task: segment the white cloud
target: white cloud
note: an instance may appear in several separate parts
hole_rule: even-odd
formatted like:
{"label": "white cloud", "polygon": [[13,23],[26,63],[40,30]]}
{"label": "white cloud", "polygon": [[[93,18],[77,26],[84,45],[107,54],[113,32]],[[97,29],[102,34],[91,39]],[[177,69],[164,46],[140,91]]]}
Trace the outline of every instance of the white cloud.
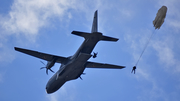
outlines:
{"label": "white cloud", "polygon": [[[148,48],[145,52],[147,58],[148,56],[148,60],[147,61],[144,54],[142,58],[141,59],[141,65],[140,63],[137,69],[137,71],[136,76],[135,76],[138,81],[143,81],[146,83],[148,83],[147,87],[139,87],[142,88],[142,95],[138,96],[138,100],[141,101],[145,101],[143,100],[150,101],[155,101],[159,100],[168,101],[173,98],[176,99],[177,101],[177,97],[175,98],[174,96],[179,93],[177,92],[179,91],[175,91],[171,94],[172,92],[168,90],[163,86],[161,86],[165,84],[162,84],[163,82],[168,84],[169,85],[170,85],[167,80],[164,81],[158,78],[156,74],[154,76],[154,70],[157,70],[153,68],[153,65],[159,66],[158,69],[159,71],[161,67],[162,71],[158,74],[160,75],[168,78],[170,76],[174,76],[171,78],[176,78],[174,79],[178,80],[180,70],[179,66],[180,66],[179,50],[180,48],[179,43],[180,43],[179,39],[180,35],[179,36],[180,28],[179,24],[180,20],[180,13],[179,5],[176,5],[180,3],[179,2],[178,0],[169,1],[171,0],[159,0],[157,12],[162,5],[166,5],[168,8],[167,15],[164,23],[160,30],[157,30],[149,45],[148,44]],[[145,43],[146,43],[149,37],[150,33],[153,33],[149,30],[145,30],[142,26],[141,30],[143,29],[142,33],[140,30],[136,31],[133,31],[133,29],[126,31],[125,40],[128,44],[129,49],[127,50],[134,58],[135,63],[139,57],[140,53],[141,53]],[[179,85],[179,81],[178,84],[176,81],[176,84],[171,85],[175,86]],[[145,84],[141,84],[141,86],[147,85]],[[165,75],[164,75],[160,73],[165,73]],[[153,56],[158,56],[156,57],[151,57]],[[149,64],[150,62],[154,64]],[[146,32],[146,35],[143,33]],[[145,69],[142,67],[146,67]],[[134,32],[133,34],[131,33]]]}
{"label": "white cloud", "polygon": [[161,61],[165,63],[169,66],[175,63],[174,56],[172,49],[173,48],[170,48],[166,42],[158,41],[156,41],[155,43],[154,41],[153,48],[158,52],[158,56],[160,60]]}
{"label": "white cloud", "polygon": [[[88,1],[90,2],[75,0],[14,0],[11,7],[10,11],[5,15],[0,14],[0,18],[3,20],[0,20],[0,27],[1,31],[0,36],[0,47],[0,52],[1,56],[0,57],[0,61],[11,59],[14,60],[13,55],[9,55],[12,53],[6,53],[11,51],[8,50],[12,50],[12,48],[9,49],[8,46],[10,44],[20,43],[22,45],[26,44],[30,42],[34,43],[36,42],[36,38],[39,33],[39,31],[43,29],[44,28],[49,27],[53,24],[51,22],[54,18],[59,20],[61,22],[69,22],[69,20],[73,17],[71,13],[73,12],[71,11],[83,12],[87,15],[93,15],[88,12],[92,8],[96,9],[103,5],[101,0],[97,2],[99,3],[94,3],[98,1]],[[12,41],[11,41],[10,37],[14,37],[16,39]],[[2,57],[6,56],[6,58]],[[7,48],[8,51],[6,51]],[[88,6],[91,5],[93,6]]]}
{"label": "white cloud", "polygon": [[139,68],[138,67],[138,72],[136,76],[136,77],[138,80],[142,79],[143,76],[143,79],[151,81],[149,80],[150,76],[146,70]]}
{"label": "white cloud", "polygon": [[165,24],[170,28],[174,28],[175,31],[176,29],[179,33],[180,29],[180,24],[179,26],[180,20],[180,8],[178,4],[180,4],[180,1],[178,0],[159,0],[158,3],[159,7],[163,5],[167,6],[167,8],[168,8],[166,17],[165,22],[166,20]]}
{"label": "white cloud", "polygon": [[0,48],[1,49],[0,54],[0,62],[3,62],[10,63],[14,60],[15,56],[12,51],[11,49],[4,47],[5,48]]}
{"label": "white cloud", "polygon": [[[67,20],[72,18],[71,14],[67,11],[70,9],[75,9],[76,4],[74,3],[78,3],[77,0],[15,0],[12,4],[11,8],[8,14],[4,15],[0,14],[0,19],[1,17],[0,24],[0,62],[3,62],[12,61],[15,57],[12,51],[12,47],[16,43],[20,42],[20,44],[26,44],[29,42],[35,43],[36,41],[36,37],[41,29],[45,27],[50,26],[50,19],[53,18],[57,18],[61,21],[64,21],[61,19],[67,19]],[[14,40],[10,40],[12,36]],[[67,15],[69,17],[63,17]]]}
{"label": "white cloud", "polygon": [[56,92],[50,95],[47,95],[50,100],[51,101],[58,101],[61,95],[62,96],[67,96],[67,92],[65,87],[63,86],[62,86],[59,91]]}
{"label": "white cloud", "polygon": [[[160,84],[158,79],[157,81],[157,79],[150,71],[149,72],[147,68],[138,68],[138,70],[135,76],[138,81],[144,83],[140,85],[137,87],[141,89],[141,93],[143,93],[138,95],[140,96],[137,96],[138,100],[141,101],[145,101],[143,100],[150,101],[159,101],[160,98],[162,100],[165,101],[170,99],[168,98],[172,96],[168,94],[170,93],[165,90],[163,89],[165,88],[161,87],[161,82]],[[148,67],[150,66],[145,66]]]}
{"label": "white cloud", "polygon": [[50,101],[57,101],[61,100],[66,101],[74,101],[76,92],[75,89],[75,87],[71,82],[70,85],[68,81],[66,84],[62,86],[59,90],[51,94],[48,94],[47,97]]}
{"label": "white cloud", "polygon": [[82,11],[86,13],[86,15],[87,15],[91,14],[88,12],[91,10],[91,6],[88,5],[92,4],[93,6],[92,8],[96,9],[102,6],[102,1],[92,1],[88,2],[76,0],[15,0],[12,5],[11,8],[11,9],[7,15],[0,15],[1,19],[4,19],[0,21],[0,25],[2,28],[2,29],[6,31],[6,35],[11,35],[13,34],[21,36],[22,35],[30,41],[35,42],[36,39],[35,39],[38,33],[42,28],[49,27],[51,23],[51,19],[55,19],[53,18],[59,19],[59,21],[67,21],[73,17],[71,14],[72,13],[71,10],[78,11],[76,12]]}
{"label": "white cloud", "polygon": [[[24,34],[28,36],[30,35],[34,35],[38,34],[38,32],[42,27],[47,26],[48,22],[49,19],[53,17],[59,17],[59,19],[62,19],[63,17],[67,12],[67,10],[73,8],[74,6],[75,1],[71,0],[32,0],[15,0],[12,6],[11,5],[11,10],[8,15],[8,17],[4,18],[5,20],[1,22],[1,23],[3,27],[4,28],[11,33],[16,34]],[[67,19],[71,18],[72,17],[68,17]]]}
{"label": "white cloud", "polygon": [[[176,71],[176,73],[180,72],[179,65],[180,65],[180,61],[179,58],[175,58],[175,55],[180,53],[175,53],[173,50],[173,45],[175,45],[175,41],[174,43],[173,39],[170,38],[169,41],[164,41],[166,40],[160,41],[155,41],[153,45],[153,48],[157,51],[157,55],[161,64],[163,64],[163,68],[168,70],[169,71],[175,73]],[[172,43],[173,44],[168,44],[169,42],[170,40]]]}
{"label": "white cloud", "polygon": [[[177,4],[180,2],[177,0],[170,1],[168,0],[159,0],[157,6],[158,4],[157,11],[163,5],[167,6],[168,9],[166,18],[163,26],[160,30],[156,30],[156,33],[154,34],[161,34],[159,35],[154,35],[156,36],[152,38],[148,46],[148,48],[152,48],[157,52],[153,54],[157,54],[158,58],[159,61],[162,66],[162,68],[167,69],[169,72],[169,69],[171,69],[170,71],[174,73],[175,72],[180,72],[179,65],[180,65],[180,61],[179,57],[175,57],[180,53],[175,52],[175,50],[179,49],[179,46],[180,45],[176,44],[180,42],[178,36],[179,38],[180,26],[179,24],[180,20],[180,10]],[[134,31],[128,30],[130,31],[126,32],[125,39],[130,45],[131,50],[131,54],[132,54],[135,60],[137,60],[145,45],[145,44],[150,36],[147,35],[149,35],[153,32],[147,29],[141,29],[141,32],[140,29],[138,33],[138,31]],[[145,54],[149,54],[152,50],[148,52],[148,50],[145,50]],[[142,57],[140,61],[143,61],[143,57]],[[147,33],[145,34],[141,34],[145,32]],[[159,37],[160,38],[155,38],[155,37]],[[132,33],[134,34],[131,34]]]}
{"label": "white cloud", "polygon": [[0,63],[11,63],[14,59],[15,57],[13,52],[11,47],[10,49],[7,45],[9,41],[8,41],[7,37],[2,34],[2,36],[0,33]]}
{"label": "white cloud", "polygon": [[179,37],[180,27],[179,22],[180,24],[180,8],[178,4],[180,3],[180,1],[178,0],[159,0],[158,3],[159,6],[157,7],[161,7],[163,5],[167,6],[168,9],[167,12],[164,24],[166,25],[162,27],[166,28],[164,29],[159,29],[164,31],[163,32],[167,33],[167,34],[162,36],[161,40],[155,41],[154,39],[154,42],[152,46],[157,52],[158,59],[165,69],[168,69],[168,71],[172,72],[172,71],[177,73],[180,72],[179,65],[180,65],[180,61],[179,57],[175,57],[180,53],[177,53],[175,50],[179,49],[179,45],[178,44],[176,44],[180,42],[178,38]]}
{"label": "white cloud", "polygon": [[[138,59],[139,59],[140,55],[145,47],[145,46],[147,43],[150,37],[153,32],[148,29],[143,29],[139,30],[131,30],[127,31],[124,37],[124,40],[129,44],[127,45],[131,48],[126,51],[129,51],[131,53],[136,63]],[[143,61],[143,56],[142,56],[140,61]],[[147,51],[148,51],[146,48],[145,53],[148,54]],[[151,45],[151,40],[147,47],[148,49],[149,45],[150,43]],[[145,32],[146,32],[145,34],[141,34]]]}

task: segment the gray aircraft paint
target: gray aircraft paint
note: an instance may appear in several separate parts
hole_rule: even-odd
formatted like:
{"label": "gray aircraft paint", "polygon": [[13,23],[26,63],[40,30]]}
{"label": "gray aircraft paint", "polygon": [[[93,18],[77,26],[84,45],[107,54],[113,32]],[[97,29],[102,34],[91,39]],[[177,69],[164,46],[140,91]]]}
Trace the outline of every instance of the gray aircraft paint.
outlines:
{"label": "gray aircraft paint", "polygon": [[[60,69],[51,77],[46,86],[46,91],[48,94],[52,93],[56,91],[65,83],[70,80],[73,80],[79,78],[85,69],[86,68],[97,68],[116,69],[120,69],[125,68],[125,66],[121,66],[101,63],[91,62],[87,60],[92,57],[91,53],[97,43],[102,40],[103,41],[113,41],[115,42],[119,40],[116,38],[105,36],[102,33],[98,32],[97,31],[97,10],[94,15],[93,23],[91,33],[75,31],[72,32],[72,34],[84,37],[85,40],[73,56],[67,57],[58,56],[44,53],[36,51],[25,49],[20,48],[16,47],[15,48],[16,51],[22,52],[26,54],[34,56],[38,58],[46,60],[50,64],[54,64],[50,66],[52,66],[55,64],[50,62],[55,62],[52,60],[56,59],[55,63],[61,63]],[[45,67],[48,69],[52,68],[53,67],[47,66]]]}

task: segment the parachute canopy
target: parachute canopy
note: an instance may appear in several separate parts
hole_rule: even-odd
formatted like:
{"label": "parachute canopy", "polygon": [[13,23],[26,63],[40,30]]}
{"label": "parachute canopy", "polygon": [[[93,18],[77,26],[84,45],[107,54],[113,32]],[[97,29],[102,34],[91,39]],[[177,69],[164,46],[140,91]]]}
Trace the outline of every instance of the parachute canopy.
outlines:
{"label": "parachute canopy", "polygon": [[155,18],[153,22],[153,24],[156,30],[157,28],[160,29],[160,28],[163,23],[166,16],[167,8],[166,6],[162,6],[158,11]]}

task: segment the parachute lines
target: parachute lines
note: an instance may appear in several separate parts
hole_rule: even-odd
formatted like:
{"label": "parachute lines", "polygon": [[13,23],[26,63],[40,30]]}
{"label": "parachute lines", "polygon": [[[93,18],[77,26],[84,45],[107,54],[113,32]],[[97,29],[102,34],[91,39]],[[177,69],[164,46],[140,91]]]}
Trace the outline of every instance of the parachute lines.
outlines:
{"label": "parachute lines", "polygon": [[135,65],[136,67],[138,65],[139,61],[147,47],[151,39],[155,32],[155,30],[154,30],[149,39],[145,45],[145,46],[137,62]]}

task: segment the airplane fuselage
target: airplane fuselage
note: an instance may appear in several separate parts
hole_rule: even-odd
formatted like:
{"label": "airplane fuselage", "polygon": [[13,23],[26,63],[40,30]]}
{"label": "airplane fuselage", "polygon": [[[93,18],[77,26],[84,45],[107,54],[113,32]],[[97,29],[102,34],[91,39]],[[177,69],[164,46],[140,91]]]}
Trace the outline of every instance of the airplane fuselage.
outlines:
{"label": "airplane fuselage", "polygon": [[[18,51],[35,57],[48,61],[48,64],[42,68],[46,68],[46,72],[48,75],[48,70],[52,71],[51,69],[54,64],[57,63],[61,63],[60,69],[51,77],[46,86],[46,91],[48,94],[52,93],[56,91],[65,83],[70,80],[73,80],[78,78],[83,79],[80,77],[86,67],[87,68],[101,68],[120,69],[125,68],[125,66],[121,66],[103,63],[91,62],[87,60],[93,56],[91,54],[95,46],[100,40],[105,41],[110,41],[114,42],[118,41],[118,38],[111,37],[103,35],[102,33],[98,32],[97,17],[97,11],[95,11],[94,16],[92,28],[91,33],[76,31],[72,31],[72,34],[79,36],[84,37],[85,40],[84,41],[74,55],[69,57],[65,57],[49,54],[31,50],[15,47],[14,47],[16,51]],[[95,58],[97,54],[98,53],[94,53],[93,58]]]}
{"label": "airplane fuselage", "polygon": [[[87,61],[91,56],[91,55],[90,55],[96,44],[100,41],[100,36],[101,38],[102,34],[98,32],[94,32],[96,33],[91,33],[88,38],[84,40],[84,41],[80,47],[77,51],[69,60],[66,64],[62,64],[60,68],[51,78],[48,82],[46,86],[46,89],[47,93],[52,93],[56,91],[67,81],[77,79],[83,72],[85,68],[85,64]],[[82,53],[89,54],[90,56],[85,56],[77,57]]]}

